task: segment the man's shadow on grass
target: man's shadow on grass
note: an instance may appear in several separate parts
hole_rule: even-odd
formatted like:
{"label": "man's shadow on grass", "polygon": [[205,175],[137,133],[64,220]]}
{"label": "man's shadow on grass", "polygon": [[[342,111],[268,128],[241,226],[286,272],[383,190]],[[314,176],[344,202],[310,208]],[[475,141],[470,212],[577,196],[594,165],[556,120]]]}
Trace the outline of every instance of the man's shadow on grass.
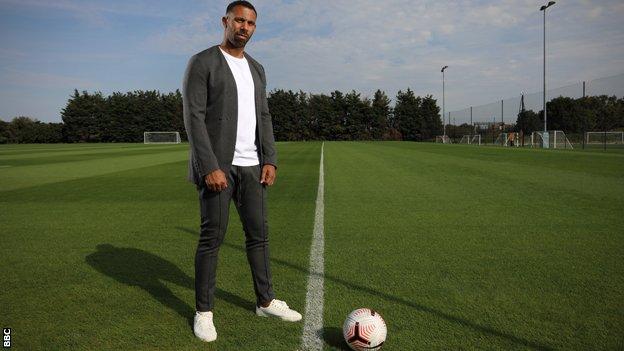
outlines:
{"label": "man's shadow on grass", "polygon": [[[86,262],[96,270],[103,274],[113,278],[119,282],[129,286],[136,286],[142,289],[163,305],[175,311],[192,325],[195,309],[175,295],[162,281],[166,281],[188,289],[194,290],[194,280],[174,264],[149,252],[134,248],[116,247],[110,244],[101,244],[97,246],[97,251],[90,254],[85,258]],[[252,310],[254,306],[253,302],[244,299],[221,289],[217,289],[215,294],[216,298],[247,310]]]}
{"label": "man's shadow on grass", "polygon": [[[554,350],[551,347],[519,337],[507,332],[498,330],[488,326],[479,324],[463,318],[415,302],[383,292],[374,290],[369,287],[356,284],[342,278],[324,274],[324,279],[340,284],[349,288],[380,297],[388,301],[410,307],[418,311],[428,313],[450,322],[455,323],[482,333],[488,335],[496,337],[537,350]],[[342,338],[342,332],[337,328],[324,328],[323,333],[323,338],[326,343],[331,346],[342,349],[347,349],[346,344]],[[309,276],[310,272],[307,268],[301,267],[280,259],[270,258],[271,262],[298,271]],[[221,244],[245,253],[245,248],[225,242]],[[176,227],[178,230],[198,236],[198,232],[184,227]]]}

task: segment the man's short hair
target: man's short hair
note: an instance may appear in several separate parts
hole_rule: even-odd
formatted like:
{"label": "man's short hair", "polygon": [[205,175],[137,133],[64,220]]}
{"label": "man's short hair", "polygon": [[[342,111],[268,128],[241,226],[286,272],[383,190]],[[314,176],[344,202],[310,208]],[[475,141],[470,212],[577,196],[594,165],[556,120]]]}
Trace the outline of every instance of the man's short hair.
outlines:
{"label": "man's short hair", "polygon": [[226,10],[226,14],[230,13],[233,9],[234,7],[238,6],[242,6],[247,8],[253,10],[257,17],[257,12],[255,8],[250,2],[242,0],[238,0],[232,2],[228,5]]}

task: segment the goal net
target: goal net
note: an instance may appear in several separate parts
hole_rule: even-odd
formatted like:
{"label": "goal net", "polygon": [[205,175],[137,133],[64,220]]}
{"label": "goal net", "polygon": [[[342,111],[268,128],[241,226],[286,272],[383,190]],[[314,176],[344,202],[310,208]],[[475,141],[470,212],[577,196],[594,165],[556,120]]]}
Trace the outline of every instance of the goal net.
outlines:
{"label": "goal net", "polygon": [[511,132],[507,133],[500,133],[495,142],[495,144],[507,147],[519,147],[520,143],[519,133],[515,132]]}
{"label": "goal net", "polygon": [[[563,131],[556,130],[548,131],[548,142],[549,148],[569,149],[573,149],[572,145]],[[544,139],[543,132],[533,132],[531,136],[531,147],[538,148],[543,147]]]}
{"label": "goal net", "polygon": [[507,133],[500,133],[496,140],[495,140],[494,144],[504,146],[508,146],[508,138]]}
{"label": "goal net", "polygon": [[451,142],[450,138],[446,135],[442,135],[440,136],[436,136],[436,143],[439,143],[450,144]]}
{"label": "goal net", "polygon": [[481,145],[481,135],[479,134],[477,134],[472,136],[470,143],[471,144]]}
{"label": "goal net", "polygon": [[586,132],[586,144],[624,144],[624,132],[620,131],[613,132]]}
{"label": "goal net", "polygon": [[144,144],[179,144],[181,141],[179,132],[144,132]]}
{"label": "goal net", "polygon": [[459,143],[462,144],[472,144],[481,145],[481,135],[477,134],[473,135],[463,135],[462,138]]}

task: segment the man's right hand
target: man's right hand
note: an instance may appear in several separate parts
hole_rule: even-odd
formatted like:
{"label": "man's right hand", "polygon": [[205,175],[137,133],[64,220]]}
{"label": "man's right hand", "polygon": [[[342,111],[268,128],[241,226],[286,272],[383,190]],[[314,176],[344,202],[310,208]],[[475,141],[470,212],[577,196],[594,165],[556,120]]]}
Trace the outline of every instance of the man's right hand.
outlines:
{"label": "man's right hand", "polygon": [[225,174],[222,170],[218,169],[206,175],[204,179],[209,189],[209,190],[219,192],[227,188],[228,184],[227,185],[227,180]]}

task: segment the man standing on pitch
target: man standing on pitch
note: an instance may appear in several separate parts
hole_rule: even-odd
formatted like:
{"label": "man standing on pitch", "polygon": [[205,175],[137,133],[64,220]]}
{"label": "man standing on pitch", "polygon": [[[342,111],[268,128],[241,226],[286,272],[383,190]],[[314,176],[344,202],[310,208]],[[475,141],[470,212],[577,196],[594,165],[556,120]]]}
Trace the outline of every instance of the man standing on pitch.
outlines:
{"label": "man standing on pitch", "polygon": [[213,322],[214,293],[216,286],[217,254],[227,229],[230,202],[233,198],[246,235],[246,250],[257,300],[256,314],[265,317],[273,316],[288,321],[299,321],[302,315],[289,308],[286,303],[274,298],[269,260],[266,188],[274,183],[276,175],[276,153],[271,119],[266,98],[266,80],[263,67],[243,50],[255,31],[257,14],[253,5],[246,1],[235,1],[229,4],[223,18],[224,36],[222,43],[205,50],[191,57],[185,74],[183,86],[184,120],[190,146],[189,179],[196,184],[199,194],[201,222],[200,236],[195,258],[196,313],[194,319],[194,334],[204,341],[215,341],[217,334]]}

